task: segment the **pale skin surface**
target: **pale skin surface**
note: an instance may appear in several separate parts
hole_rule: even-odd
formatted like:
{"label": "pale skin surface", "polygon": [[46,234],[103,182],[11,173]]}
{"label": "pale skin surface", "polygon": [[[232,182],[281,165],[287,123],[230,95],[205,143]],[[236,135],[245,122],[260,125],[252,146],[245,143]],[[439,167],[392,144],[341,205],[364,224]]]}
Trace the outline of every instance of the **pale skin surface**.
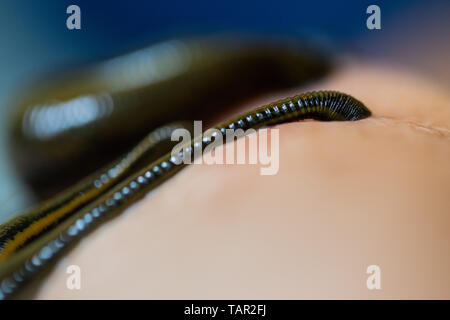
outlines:
{"label": "pale skin surface", "polygon": [[[450,299],[450,97],[444,88],[422,77],[389,67],[366,63],[346,65],[328,78],[307,88],[302,88],[262,98],[242,107],[242,111],[281,98],[313,89],[334,89],[350,94],[365,103],[374,114],[371,118],[356,122],[297,122],[278,126],[280,137],[279,173],[272,176],[260,176],[259,165],[191,165],[121,215],[89,235],[64,258],[41,284],[32,297],[42,299],[251,299],[442,298]],[[66,267],[74,264],[81,267],[81,290],[69,290],[66,286]],[[381,269],[381,290],[368,290],[366,285],[368,265],[378,265]]]}

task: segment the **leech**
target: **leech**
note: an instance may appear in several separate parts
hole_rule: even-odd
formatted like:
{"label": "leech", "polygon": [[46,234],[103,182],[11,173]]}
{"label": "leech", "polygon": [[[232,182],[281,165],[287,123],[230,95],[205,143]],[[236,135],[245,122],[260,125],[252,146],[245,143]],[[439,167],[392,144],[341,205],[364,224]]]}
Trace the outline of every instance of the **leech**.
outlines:
{"label": "leech", "polygon": [[84,206],[119,182],[131,171],[136,170],[140,162],[144,159],[155,160],[159,158],[165,151],[161,155],[156,152],[159,145],[171,140],[171,134],[176,129],[182,128],[187,129],[187,125],[183,123],[174,123],[156,129],[148,135],[128,153],[119,160],[114,162],[83,180],[60,195],[33,208],[3,224],[0,225],[0,263],[3,262],[12,254],[46,231],[48,231],[62,221],[72,214],[78,209]]}
{"label": "leech", "polygon": [[[129,170],[156,142],[143,141],[122,159],[109,167],[115,169],[106,176],[94,176],[62,196],[47,202],[43,209],[26,213],[0,227],[0,238],[4,246],[0,253],[0,258],[3,262],[0,266],[0,298],[8,298],[62,253],[64,249],[68,248],[100,222],[112,217],[120,212],[150,191],[166,181],[187,165],[173,158],[170,149],[161,157],[135,172]],[[240,128],[245,130],[251,128],[255,129],[303,119],[313,119],[323,121],[356,121],[370,116],[371,112],[359,101],[348,95],[333,91],[319,91],[299,95],[274,102],[238,116],[215,127],[223,136],[227,129]],[[203,150],[212,142],[214,137],[201,135],[183,146],[183,150],[199,147]]]}
{"label": "leech", "polygon": [[21,90],[21,96],[12,108],[14,112],[9,131],[11,160],[21,179],[39,200],[48,199],[125,153],[151,130],[177,120],[193,121],[200,119],[211,124],[220,113],[240,103],[245,99],[259,96],[263,93],[297,87],[328,74],[334,65],[332,58],[303,45],[298,41],[261,40],[252,38],[202,38],[169,40],[123,55],[61,73],[58,77],[40,78],[37,83],[28,89]]}

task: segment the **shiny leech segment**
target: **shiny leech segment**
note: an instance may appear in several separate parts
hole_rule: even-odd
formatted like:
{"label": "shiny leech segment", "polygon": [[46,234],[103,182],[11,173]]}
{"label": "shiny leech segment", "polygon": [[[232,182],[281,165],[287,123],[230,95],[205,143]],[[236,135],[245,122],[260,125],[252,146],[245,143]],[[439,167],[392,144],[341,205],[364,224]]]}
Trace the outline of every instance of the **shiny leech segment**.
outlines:
{"label": "shiny leech segment", "polygon": [[[82,208],[72,210],[70,216],[48,231],[43,233],[21,249],[9,253],[9,257],[0,267],[0,298],[6,298],[13,294],[36,274],[58,256],[64,248],[68,247],[102,220],[122,211],[132,203],[165,181],[186,165],[171,157],[171,151],[167,150],[166,154],[137,172],[132,174],[124,175],[122,181],[110,189],[96,196]],[[277,101],[251,111],[215,127],[223,134],[229,129],[240,128],[244,129],[275,125],[285,122],[306,119],[315,119],[323,121],[354,121],[368,117],[371,113],[361,102],[348,95],[333,91],[320,91],[307,93]],[[191,142],[185,145],[182,150],[197,148],[203,149],[213,141],[213,136],[194,137]],[[50,200],[49,207],[60,207]],[[5,240],[15,241],[14,237]],[[89,183],[96,184],[95,179]],[[62,204],[63,209],[68,204]],[[41,219],[37,217],[36,223]]]}

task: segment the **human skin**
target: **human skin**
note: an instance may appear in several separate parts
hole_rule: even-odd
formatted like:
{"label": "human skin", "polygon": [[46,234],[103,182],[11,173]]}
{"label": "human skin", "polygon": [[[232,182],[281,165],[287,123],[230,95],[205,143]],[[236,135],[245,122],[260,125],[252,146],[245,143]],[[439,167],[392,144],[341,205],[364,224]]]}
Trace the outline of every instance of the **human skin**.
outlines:
{"label": "human skin", "polygon": [[[366,62],[348,64],[326,79],[313,85],[266,96],[242,106],[238,113],[277,99],[311,90],[337,90],[350,94],[364,103],[373,113],[373,117],[355,122],[332,122],[302,121],[277,126],[280,137],[278,174],[262,177],[259,165],[191,165],[121,214],[86,237],[62,259],[28,296],[40,299],[343,299],[351,298],[372,299],[450,298],[450,102],[450,97],[444,88],[422,76],[389,66]],[[81,290],[69,290],[66,285],[68,265],[78,265],[81,269]],[[381,290],[368,290],[366,268],[376,264],[381,270]]]}

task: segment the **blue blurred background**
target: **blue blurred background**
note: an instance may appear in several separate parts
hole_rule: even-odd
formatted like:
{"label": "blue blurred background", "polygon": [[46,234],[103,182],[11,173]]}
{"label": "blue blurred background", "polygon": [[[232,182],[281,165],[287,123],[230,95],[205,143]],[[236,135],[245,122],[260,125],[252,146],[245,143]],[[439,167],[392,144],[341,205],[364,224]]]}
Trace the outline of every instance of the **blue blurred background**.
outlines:
{"label": "blue blurred background", "polygon": [[[268,35],[308,36],[332,49],[373,58],[397,61],[449,82],[449,74],[430,60],[430,55],[449,54],[449,25],[450,1],[418,1],[412,0],[382,1],[325,1],[321,0],[309,1],[244,1],[208,1],[204,0],[188,1],[152,1],[60,0],[48,1],[17,0],[0,2],[0,191],[0,221],[29,205],[33,199],[16,177],[7,153],[7,126],[11,111],[9,107],[15,97],[20,96],[23,86],[40,74],[58,70],[63,67],[100,59],[153,43],[159,40],[187,35],[226,33]],[[366,29],[366,8],[373,3],[381,7],[382,29],[374,31]],[[66,25],[66,9],[71,3],[81,7],[81,30],[67,30]],[[437,49],[436,44],[441,45],[445,49]]]}

